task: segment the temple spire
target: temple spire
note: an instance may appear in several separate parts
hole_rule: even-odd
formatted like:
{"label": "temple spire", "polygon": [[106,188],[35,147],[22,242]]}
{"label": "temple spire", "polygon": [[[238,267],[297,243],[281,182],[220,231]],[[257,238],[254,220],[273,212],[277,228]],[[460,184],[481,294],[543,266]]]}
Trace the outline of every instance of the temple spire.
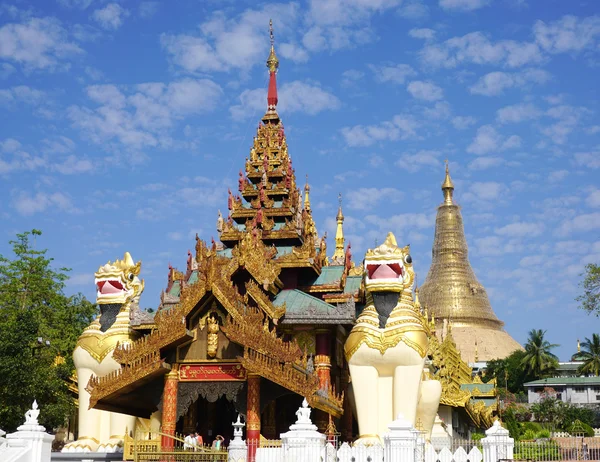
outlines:
{"label": "temple spire", "polygon": [[[267,67],[269,70],[269,82],[267,100],[268,105],[265,117],[266,119],[273,118],[272,115],[277,115],[276,108],[278,102],[277,89],[276,76],[279,65],[279,61],[276,55],[274,47],[274,37],[272,20],[269,21],[270,41],[271,45],[270,49],[270,53],[266,63]],[[266,116],[271,115],[271,117]]]}
{"label": "temple spire", "polygon": [[305,196],[304,203],[304,207],[307,212],[311,212],[311,207],[309,194],[310,192],[310,187],[308,181],[308,173],[306,176],[306,183],[304,188]]}
{"label": "temple spire", "polygon": [[442,185],[442,189],[444,197],[444,204],[449,205],[453,205],[453,196],[454,186],[450,176],[448,160],[445,160],[445,177],[444,181]]}
{"label": "temple spire", "polygon": [[336,244],[335,251],[333,255],[333,260],[336,261],[340,260],[343,261],[344,255],[345,240],[344,236],[343,227],[344,216],[342,210],[342,198],[341,193],[338,195],[339,205],[338,212],[336,217],[337,225],[335,240]]}

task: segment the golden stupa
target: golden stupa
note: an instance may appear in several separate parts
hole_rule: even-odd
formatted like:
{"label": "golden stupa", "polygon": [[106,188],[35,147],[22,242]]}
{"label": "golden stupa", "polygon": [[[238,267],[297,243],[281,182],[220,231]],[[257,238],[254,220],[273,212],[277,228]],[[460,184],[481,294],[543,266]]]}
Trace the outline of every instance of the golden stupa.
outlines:
{"label": "golden stupa", "polygon": [[432,255],[432,263],[425,281],[419,292],[421,302],[435,317],[437,334],[443,336],[447,327],[451,326],[453,337],[463,359],[468,362],[485,361],[506,357],[517,349],[522,349],[521,345],[510,336],[503,328],[504,323],[495,315],[485,289],[477,279],[468,259],[468,250],[460,208],[453,200],[454,187],[446,163],[446,175],[442,187],[444,202],[438,207]]}

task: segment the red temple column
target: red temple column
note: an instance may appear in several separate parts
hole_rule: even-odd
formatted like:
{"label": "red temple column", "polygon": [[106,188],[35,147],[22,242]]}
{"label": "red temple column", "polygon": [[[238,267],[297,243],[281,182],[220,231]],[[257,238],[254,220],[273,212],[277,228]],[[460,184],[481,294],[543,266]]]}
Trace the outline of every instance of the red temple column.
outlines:
{"label": "red temple column", "polygon": [[[165,376],[165,382],[163,391],[162,406],[162,420],[161,427],[164,434],[161,438],[161,451],[169,451],[174,449],[174,439],[177,420],[177,399],[179,378],[177,365],[174,365],[172,370]],[[171,437],[165,435],[170,435]]]}
{"label": "red temple column", "polygon": [[256,450],[259,445],[260,439],[260,427],[261,423],[260,414],[260,376],[249,373],[247,381],[247,420],[246,424],[247,432],[248,456],[248,462],[254,462]]}
{"label": "red temple column", "polygon": [[320,388],[328,389],[331,382],[331,377],[330,373],[331,369],[330,336],[329,330],[316,330],[316,346],[315,367],[320,383]]}

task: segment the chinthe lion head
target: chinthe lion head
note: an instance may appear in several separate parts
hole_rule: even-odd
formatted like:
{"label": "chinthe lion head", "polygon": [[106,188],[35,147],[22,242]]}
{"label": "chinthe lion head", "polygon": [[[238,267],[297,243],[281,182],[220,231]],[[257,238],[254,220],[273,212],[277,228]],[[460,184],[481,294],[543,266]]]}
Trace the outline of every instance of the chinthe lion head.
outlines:
{"label": "chinthe lion head", "polygon": [[144,281],[139,279],[141,267],[141,260],[135,264],[129,252],[125,252],[123,260],[117,260],[113,263],[109,262],[103,266],[101,266],[95,274],[95,282],[97,290],[97,295],[96,302],[100,305],[117,304],[138,301],[141,294],[144,289]]}
{"label": "chinthe lion head", "polygon": [[364,267],[365,289],[369,292],[401,292],[407,289],[412,290],[414,278],[414,273],[409,245],[402,248],[398,247],[395,237],[390,231],[387,236],[383,244],[374,249],[369,249],[365,256]]}

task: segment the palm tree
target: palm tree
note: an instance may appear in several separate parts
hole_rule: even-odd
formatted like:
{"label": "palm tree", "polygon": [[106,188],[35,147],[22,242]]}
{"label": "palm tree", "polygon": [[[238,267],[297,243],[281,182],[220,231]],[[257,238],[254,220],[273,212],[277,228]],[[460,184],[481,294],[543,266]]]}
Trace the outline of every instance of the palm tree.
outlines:
{"label": "palm tree", "polygon": [[581,351],[577,353],[577,359],[585,363],[578,368],[578,373],[583,374],[593,374],[595,377],[600,375],[600,334],[593,334],[591,340],[585,337],[585,341],[581,343]]}
{"label": "palm tree", "polygon": [[557,344],[551,344],[543,338],[547,332],[540,329],[532,329],[529,333],[529,337],[525,347],[525,355],[520,363],[534,376],[540,378],[549,373],[555,368],[558,362],[558,357],[549,351],[558,346]]}

